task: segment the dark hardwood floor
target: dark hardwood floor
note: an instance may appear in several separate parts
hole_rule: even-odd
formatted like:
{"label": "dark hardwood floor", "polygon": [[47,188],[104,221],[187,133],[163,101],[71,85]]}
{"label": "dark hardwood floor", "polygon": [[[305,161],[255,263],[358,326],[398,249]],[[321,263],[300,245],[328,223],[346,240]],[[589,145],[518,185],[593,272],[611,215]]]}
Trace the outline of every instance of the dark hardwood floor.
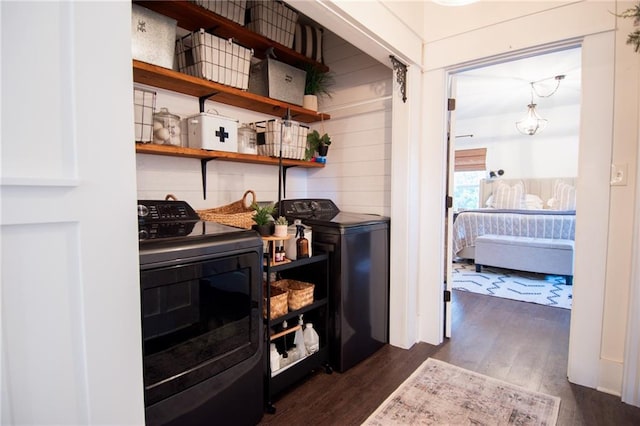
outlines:
{"label": "dark hardwood floor", "polygon": [[409,351],[387,345],[371,357],[344,373],[326,374],[320,370],[290,389],[275,400],[276,414],[264,414],[261,425],[360,425],[424,360],[431,357],[521,386],[560,397],[562,401],[557,425],[640,425],[640,408],[621,403],[618,397],[568,383],[566,378],[570,311],[562,309],[462,292],[453,291],[453,338],[437,347],[423,343],[414,345]]}

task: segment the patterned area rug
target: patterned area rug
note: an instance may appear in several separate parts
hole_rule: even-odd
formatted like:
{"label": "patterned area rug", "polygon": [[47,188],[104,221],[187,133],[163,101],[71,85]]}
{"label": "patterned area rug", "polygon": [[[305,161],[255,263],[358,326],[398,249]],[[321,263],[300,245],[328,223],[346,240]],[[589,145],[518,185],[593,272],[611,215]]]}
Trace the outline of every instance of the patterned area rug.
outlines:
{"label": "patterned area rug", "polygon": [[509,270],[492,267],[483,267],[480,273],[475,272],[475,265],[464,263],[453,263],[452,280],[452,289],[477,293],[544,305],[571,309],[572,303],[572,286],[565,285],[564,277]]}
{"label": "patterned area rug", "polygon": [[363,424],[372,426],[405,425],[556,425],[561,398],[532,391],[437,360],[429,358],[402,384],[392,393]]}

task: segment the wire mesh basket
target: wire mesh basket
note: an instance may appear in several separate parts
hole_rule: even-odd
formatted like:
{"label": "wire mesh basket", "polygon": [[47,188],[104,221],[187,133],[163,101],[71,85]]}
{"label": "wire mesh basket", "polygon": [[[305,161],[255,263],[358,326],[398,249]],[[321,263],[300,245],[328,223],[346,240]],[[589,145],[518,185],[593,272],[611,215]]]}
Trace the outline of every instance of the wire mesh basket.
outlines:
{"label": "wire mesh basket", "polygon": [[229,39],[224,39],[208,33],[201,29],[176,40],[176,51],[179,72],[245,90],[248,88],[250,65],[253,50],[241,46]]}
{"label": "wire mesh basket", "polygon": [[270,120],[252,123],[255,127],[257,131],[257,141],[258,155],[277,157],[280,155],[280,144],[282,141],[282,157],[284,158],[301,160],[305,158],[305,151],[307,147],[307,135],[310,128],[295,121],[278,119],[272,119]]}
{"label": "wire mesh basket", "polygon": [[224,1],[218,0],[194,0],[196,4],[217,14],[244,26],[245,22],[245,18],[246,0],[228,0]]}
{"label": "wire mesh basket", "polygon": [[262,35],[287,47],[292,48],[295,31],[295,27],[298,17],[298,13],[281,2],[274,0],[261,0],[257,1],[247,1],[247,8],[249,11],[249,21],[247,24],[247,28]]}
{"label": "wire mesh basket", "polygon": [[153,141],[153,117],[156,101],[156,92],[138,87],[134,87],[133,102],[134,100],[134,141],[139,142],[148,143]]}

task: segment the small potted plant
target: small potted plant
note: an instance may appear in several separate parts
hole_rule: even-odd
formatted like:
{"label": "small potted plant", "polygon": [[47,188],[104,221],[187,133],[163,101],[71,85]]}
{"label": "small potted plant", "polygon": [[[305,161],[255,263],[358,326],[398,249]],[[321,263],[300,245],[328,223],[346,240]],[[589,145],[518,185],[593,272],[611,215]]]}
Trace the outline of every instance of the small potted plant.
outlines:
{"label": "small potted plant", "polygon": [[303,107],[313,111],[318,111],[318,96],[324,96],[331,97],[331,87],[334,83],[334,77],[332,73],[328,72],[323,72],[317,68],[309,64],[306,68],[305,90],[303,100]]}
{"label": "small potted plant", "polygon": [[274,220],[272,215],[276,207],[272,204],[260,205],[255,202],[251,204],[251,208],[256,211],[253,217],[253,220],[256,224],[251,228],[258,232],[262,236],[270,236],[272,233],[272,227]]}
{"label": "small potted plant", "polygon": [[305,154],[305,159],[310,160],[313,156],[316,151],[319,157],[326,157],[331,140],[330,136],[326,132],[321,136],[317,130],[312,130],[314,131],[308,133],[307,138],[308,147]]}
{"label": "small potted plant", "polygon": [[274,234],[272,234],[276,237],[286,237],[288,232],[287,228],[288,226],[288,222],[286,218],[282,216],[279,216],[275,221],[275,227]]}

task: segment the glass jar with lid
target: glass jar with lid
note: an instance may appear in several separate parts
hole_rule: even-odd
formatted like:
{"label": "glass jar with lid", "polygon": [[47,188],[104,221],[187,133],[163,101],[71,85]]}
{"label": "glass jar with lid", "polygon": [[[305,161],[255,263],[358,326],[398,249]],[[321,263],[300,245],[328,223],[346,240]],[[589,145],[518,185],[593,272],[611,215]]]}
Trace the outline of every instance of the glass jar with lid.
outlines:
{"label": "glass jar with lid", "polygon": [[238,152],[248,154],[257,154],[257,132],[255,128],[245,123],[238,129]]}
{"label": "glass jar with lid", "polygon": [[182,143],[180,117],[177,115],[170,113],[167,108],[163,107],[159,112],[154,113],[153,118],[154,137],[153,142],[157,144],[167,144],[179,146],[183,145]]}

